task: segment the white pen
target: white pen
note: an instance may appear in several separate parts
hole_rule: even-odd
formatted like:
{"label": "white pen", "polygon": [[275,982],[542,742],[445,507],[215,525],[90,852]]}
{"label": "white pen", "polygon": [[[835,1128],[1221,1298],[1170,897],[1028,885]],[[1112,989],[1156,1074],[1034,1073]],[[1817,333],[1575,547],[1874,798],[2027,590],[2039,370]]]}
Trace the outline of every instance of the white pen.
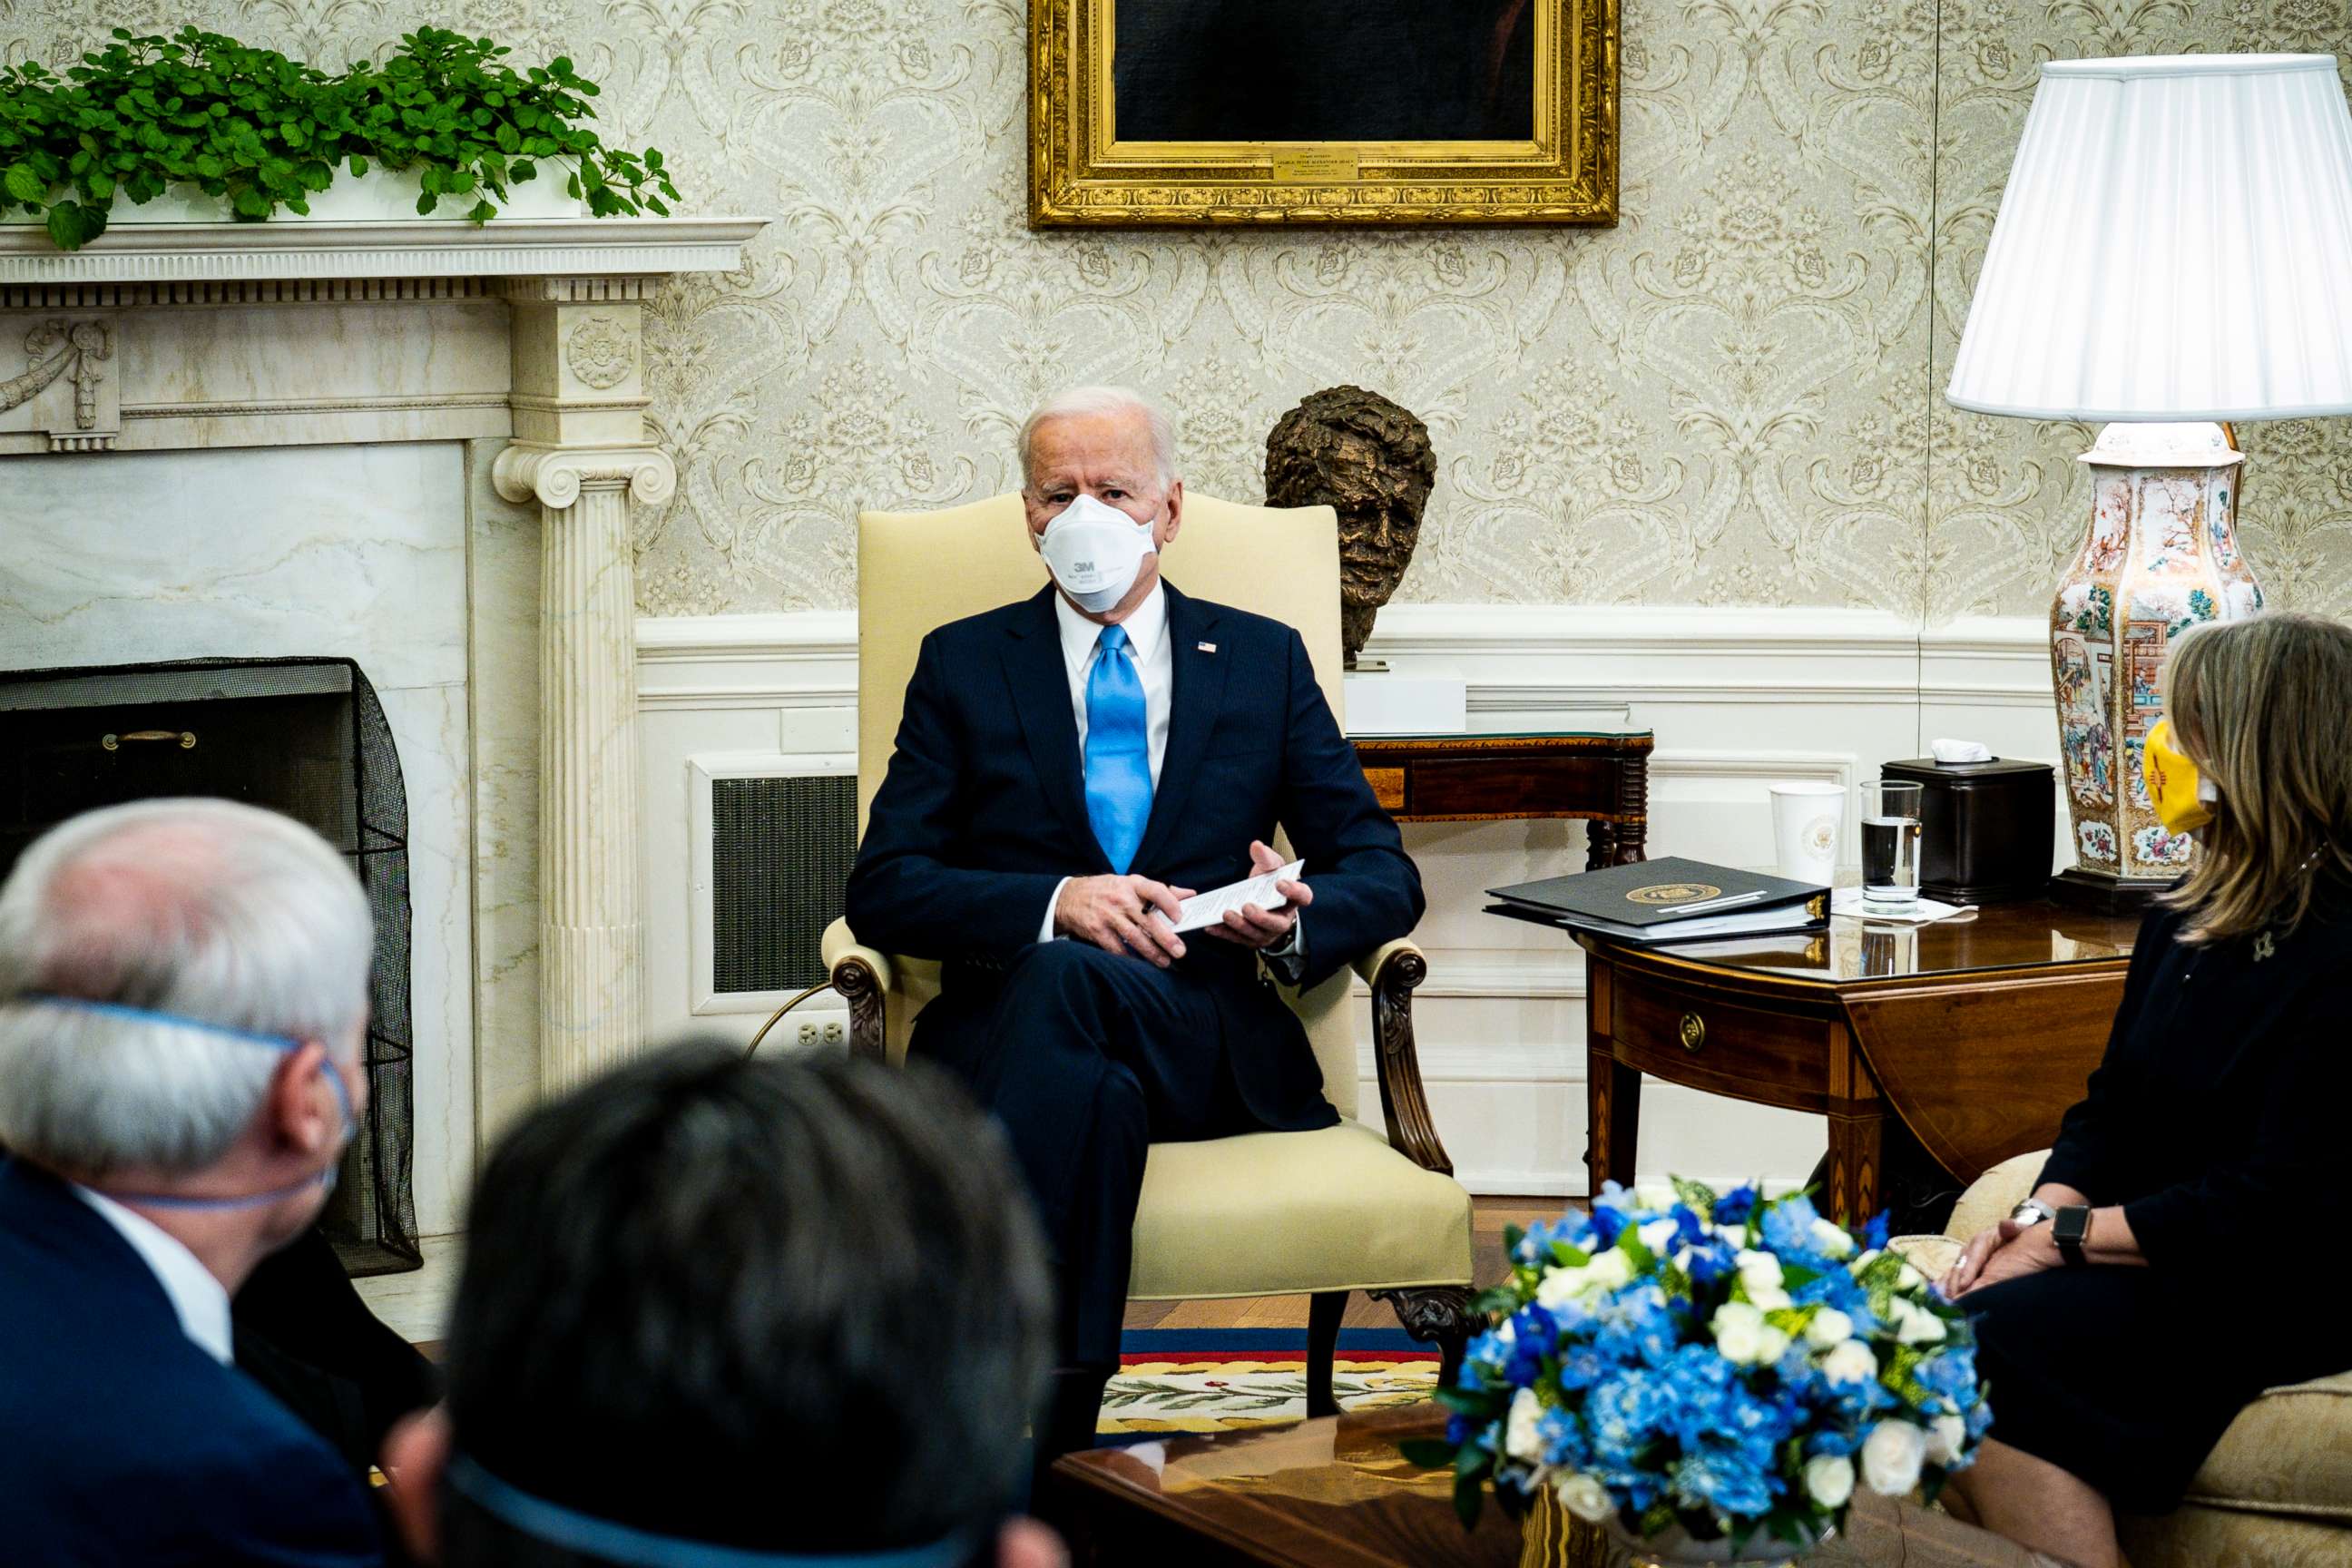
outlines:
{"label": "white pen", "polygon": [[1667,908],[1663,912],[1669,914],[1683,914],[1744,903],[1765,896],[1765,890],[1759,890],[1717,898],[1689,904]]}

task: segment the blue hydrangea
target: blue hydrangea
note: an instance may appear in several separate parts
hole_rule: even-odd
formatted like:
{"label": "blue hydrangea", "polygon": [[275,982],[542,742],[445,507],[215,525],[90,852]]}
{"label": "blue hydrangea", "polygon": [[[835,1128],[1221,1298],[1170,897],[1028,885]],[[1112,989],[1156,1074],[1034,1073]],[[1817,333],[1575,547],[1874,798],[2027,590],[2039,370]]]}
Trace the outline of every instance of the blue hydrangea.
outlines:
{"label": "blue hydrangea", "polygon": [[1544,1447],[1544,1460],[1547,1465],[1578,1470],[1585,1468],[1591,1460],[1591,1447],[1581,1425],[1564,1409],[1550,1406],[1538,1419],[1538,1432]]}
{"label": "blue hydrangea", "polygon": [[1799,1194],[1766,1209],[1762,1221],[1762,1238],[1766,1247],[1781,1257],[1784,1260],[1818,1258],[1812,1227],[1820,1216],[1810,1199]]}
{"label": "blue hydrangea", "polygon": [[1712,1218],[1717,1225],[1738,1226],[1745,1224],[1749,1218],[1758,1204],[1759,1195],[1753,1184],[1743,1184],[1718,1197],[1713,1207]]}
{"label": "blue hydrangea", "polygon": [[1676,1498],[1687,1506],[1706,1508],[1720,1513],[1752,1518],[1770,1510],[1774,1492],[1785,1484],[1738,1447],[1709,1447],[1684,1454],[1673,1466],[1672,1483]]}

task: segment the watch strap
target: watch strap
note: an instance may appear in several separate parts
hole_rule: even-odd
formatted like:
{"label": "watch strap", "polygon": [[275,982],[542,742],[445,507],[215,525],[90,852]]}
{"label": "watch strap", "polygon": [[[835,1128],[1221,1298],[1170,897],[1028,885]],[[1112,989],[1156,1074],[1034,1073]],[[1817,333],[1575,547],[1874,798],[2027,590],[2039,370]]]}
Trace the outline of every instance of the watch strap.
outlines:
{"label": "watch strap", "polygon": [[2054,1218],[2056,1211],[2050,1205],[2038,1198],[2029,1196],[2017,1204],[2010,1213],[2010,1219],[2022,1227],[2047,1222]]}
{"label": "watch strap", "polygon": [[2052,1238],[2064,1264],[2071,1268],[2084,1267],[2087,1261],[2083,1246],[2087,1237],[2091,1211],[2087,1205],[2066,1205],[2057,1209],[2051,1229]]}

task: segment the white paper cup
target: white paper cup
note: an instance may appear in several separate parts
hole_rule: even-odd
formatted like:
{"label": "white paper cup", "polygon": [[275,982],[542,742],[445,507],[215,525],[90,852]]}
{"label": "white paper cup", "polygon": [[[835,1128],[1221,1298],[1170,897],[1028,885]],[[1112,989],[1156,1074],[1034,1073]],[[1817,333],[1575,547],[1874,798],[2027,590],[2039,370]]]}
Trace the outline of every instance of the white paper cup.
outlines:
{"label": "white paper cup", "polygon": [[1840,845],[1846,792],[1841,784],[1820,783],[1789,783],[1771,785],[1777,869],[1782,878],[1821,885],[1832,883]]}

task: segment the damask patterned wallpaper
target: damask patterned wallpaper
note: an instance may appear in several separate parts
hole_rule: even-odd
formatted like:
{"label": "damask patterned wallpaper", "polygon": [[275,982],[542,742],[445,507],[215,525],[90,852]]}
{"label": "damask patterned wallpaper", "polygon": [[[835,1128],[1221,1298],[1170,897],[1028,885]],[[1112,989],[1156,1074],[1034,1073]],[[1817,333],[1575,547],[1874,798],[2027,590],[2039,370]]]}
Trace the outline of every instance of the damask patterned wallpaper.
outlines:
{"label": "damask patterned wallpaper", "polygon": [[[1179,418],[1188,483],[1234,499],[1257,500],[1263,435],[1303,393],[1348,380],[1387,393],[1426,418],[1441,450],[1441,479],[1403,598],[1425,601],[1865,605],[1938,623],[1967,613],[2038,614],[2087,522],[2084,428],[1961,416],[1939,396],[2041,59],[2198,49],[2352,50],[2351,0],[1624,0],[1622,225],[1612,230],[1041,236],[1025,230],[1023,0],[0,0],[0,52],[64,61],[115,26],[163,32],[188,18],[332,64],[376,50],[421,20],[501,37],[529,61],[564,52],[604,84],[610,131],[665,148],[692,211],[757,211],[777,217],[743,274],[680,284],[662,298],[650,345],[663,439],[678,460],[677,498],[640,517],[640,605],[654,615],[853,605],[856,509],[951,504],[1012,486],[1011,431],[1040,395],[1072,381],[1127,380],[1157,393]],[[2352,613],[2352,420],[2248,426],[2247,549],[2279,602]]]}

